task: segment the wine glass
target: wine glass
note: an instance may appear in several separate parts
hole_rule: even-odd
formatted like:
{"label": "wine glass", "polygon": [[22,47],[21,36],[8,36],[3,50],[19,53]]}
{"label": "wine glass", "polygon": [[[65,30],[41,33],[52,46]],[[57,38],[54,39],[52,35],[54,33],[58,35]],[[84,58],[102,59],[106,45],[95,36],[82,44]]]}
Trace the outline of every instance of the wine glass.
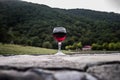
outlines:
{"label": "wine glass", "polygon": [[61,50],[62,41],[64,41],[66,37],[66,33],[67,33],[65,28],[63,27],[55,27],[53,30],[53,36],[58,43],[58,52],[54,55],[65,55]]}

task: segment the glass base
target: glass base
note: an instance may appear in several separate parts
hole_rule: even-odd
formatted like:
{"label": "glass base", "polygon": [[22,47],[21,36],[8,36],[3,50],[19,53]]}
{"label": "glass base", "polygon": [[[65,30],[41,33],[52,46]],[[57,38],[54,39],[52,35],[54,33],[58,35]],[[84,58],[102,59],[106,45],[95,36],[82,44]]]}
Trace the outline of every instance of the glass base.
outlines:
{"label": "glass base", "polygon": [[58,52],[54,55],[67,55],[61,52]]}

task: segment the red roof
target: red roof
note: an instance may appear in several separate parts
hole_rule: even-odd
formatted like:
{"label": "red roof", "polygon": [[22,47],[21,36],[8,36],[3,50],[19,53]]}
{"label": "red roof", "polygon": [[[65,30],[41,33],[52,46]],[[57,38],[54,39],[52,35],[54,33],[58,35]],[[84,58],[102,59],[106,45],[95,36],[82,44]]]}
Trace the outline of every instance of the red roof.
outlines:
{"label": "red roof", "polygon": [[89,45],[87,45],[82,48],[91,48],[91,46]]}

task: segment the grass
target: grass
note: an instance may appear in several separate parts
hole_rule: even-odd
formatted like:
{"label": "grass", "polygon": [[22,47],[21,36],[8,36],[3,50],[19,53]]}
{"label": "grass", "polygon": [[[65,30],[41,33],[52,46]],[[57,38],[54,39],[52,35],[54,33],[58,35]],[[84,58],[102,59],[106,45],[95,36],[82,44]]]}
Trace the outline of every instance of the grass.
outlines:
{"label": "grass", "polygon": [[120,53],[120,51],[103,51],[105,50],[94,51],[90,50],[92,51],[73,51],[72,53],[72,51],[69,53],[74,54],[107,54],[116,53]]}
{"label": "grass", "polygon": [[[0,55],[12,55],[27,54],[54,54],[58,51],[54,49],[49,49],[37,47],[27,46],[20,45],[10,44],[4,44],[0,43]],[[114,53],[120,53],[120,51],[80,51],[76,52],[76,51],[71,52],[73,51],[68,51],[62,50],[64,53],[69,54],[77,54],[75,53],[80,54],[99,54]]]}
{"label": "grass", "polygon": [[[37,47],[27,46],[20,45],[10,44],[1,44],[0,42],[0,55],[4,55],[9,54],[9,55],[16,54],[14,55],[19,54],[53,54],[57,52],[57,50],[53,49],[49,49]],[[65,53],[67,53],[67,51],[62,51]]]}

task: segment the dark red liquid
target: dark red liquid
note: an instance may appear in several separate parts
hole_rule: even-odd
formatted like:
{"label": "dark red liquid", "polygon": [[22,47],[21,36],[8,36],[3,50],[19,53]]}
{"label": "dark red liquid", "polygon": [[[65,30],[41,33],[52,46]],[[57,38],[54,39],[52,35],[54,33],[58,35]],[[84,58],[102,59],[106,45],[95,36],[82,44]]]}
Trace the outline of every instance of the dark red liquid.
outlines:
{"label": "dark red liquid", "polygon": [[57,33],[53,33],[54,38],[59,42],[63,41],[63,39],[64,41],[66,37],[66,33],[62,33],[61,32]]}

